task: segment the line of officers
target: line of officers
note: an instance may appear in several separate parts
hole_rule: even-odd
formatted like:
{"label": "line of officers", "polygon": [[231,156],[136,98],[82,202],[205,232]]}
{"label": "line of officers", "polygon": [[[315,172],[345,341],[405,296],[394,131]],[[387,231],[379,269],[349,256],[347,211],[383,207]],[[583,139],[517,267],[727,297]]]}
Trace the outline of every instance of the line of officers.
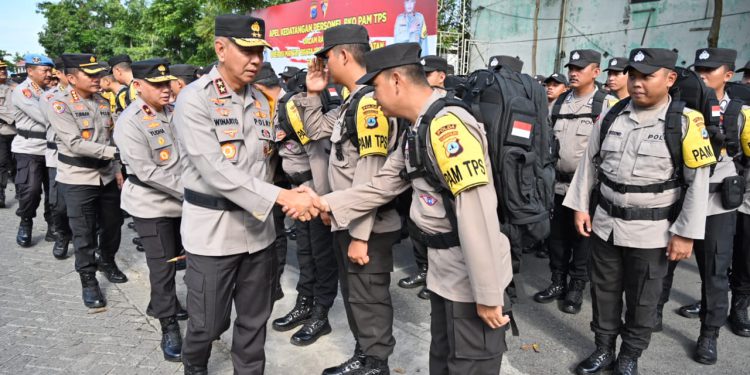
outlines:
{"label": "line of officers", "polygon": [[[402,177],[415,168],[401,133],[411,131],[430,106],[450,93],[437,87],[446,79],[447,63],[438,57],[421,58],[418,44],[400,43],[370,52],[366,28],[346,24],[324,31],[324,45],[305,73],[285,71],[286,89],[263,59],[265,28],[262,18],[228,15],[216,17],[214,44],[218,63],[198,77],[193,66],[184,71],[160,58],[134,62],[121,55],[110,60],[109,69],[92,54],[64,54],[56,64],[41,55],[27,55],[28,78],[13,89],[0,85],[3,130],[16,128],[11,151],[15,157],[20,224],[17,242],[31,246],[31,222],[45,189],[55,257],[64,258],[72,237],[84,304],[93,309],[107,304],[94,273],[99,270],[112,282],[128,281],[113,259],[120,245],[121,208],[132,216],[147,258],[152,293],[147,313],[161,321],[164,359],[183,362],[185,374],[206,374],[212,343],[229,327],[232,304],[237,312],[231,350],[235,374],[263,374],[266,327],[274,301],[283,296],[278,282],[285,258],[284,213],[296,217],[300,276],[294,309],[271,324],[279,332],[302,326],[292,337],[292,344],[308,345],[331,331],[327,316],[340,284],[349,327],[355,340],[352,357],[322,374],[389,374],[388,359],[396,344],[392,332],[393,308],[388,288],[393,267],[392,246],[402,238],[402,218],[392,201],[411,187],[409,216],[424,236],[413,240],[421,272],[399,283],[408,286],[428,285],[423,294],[431,301],[430,374],[499,374],[507,323],[505,290],[512,277],[509,245],[497,222],[495,188],[486,171],[471,188],[454,193],[454,202],[444,200],[439,190],[418,177],[410,181]],[[739,210],[722,210],[716,184],[737,171],[730,156],[687,160],[708,143],[700,113],[687,108],[679,112],[685,165],[672,166],[664,135],[671,101],[668,90],[675,81],[675,52],[645,48],[609,62],[610,95],[602,95],[595,85],[601,57],[595,50],[572,51],[567,80],[558,73],[546,79],[555,138],[561,143],[553,231],[548,243],[552,284],[533,298],[541,303],[563,298],[562,311],[578,313],[587,279],[591,278],[596,350],[575,369],[580,374],[614,368],[617,374],[637,374],[637,361],[661,321],[661,309],[669,290],[664,281],[673,263],[690,256],[694,242],[703,284],[696,361],[716,362],[716,338],[728,312],[728,270],[733,246],[725,231],[738,225],[732,272],[732,329],[742,336],[750,335],[747,311],[750,295],[748,268],[750,195]],[[736,51],[705,48],[697,52],[695,68],[722,101],[723,112],[731,100],[720,83],[732,79]],[[434,119],[475,140],[479,147],[462,151],[489,162],[483,126],[461,107],[447,106]],[[666,184],[677,169],[684,169],[686,197],[675,218],[631,219],[644,210],[670,207],[680,199],[680,191],[631,192],[628,187]],[[175,293],[175,256],[186,253],[187,312],[181,308]],[[434,239],[451,230],[448,206],[456,213],[459,245],[440,247]],[[598,126],[618,99],[627,101],[603,137]],[[744,106],[738,120],[744,155],[750,157],[750,136],[743,125],[749,113]],[[513,58],[498,56],[489,63],[492,69],[522,69]],[[439,171],[445,150],[434,145],[428,160]],[[53,68],[60,84],[45,92]],[[555,82],[572,89],[553,98]],[[184,338],[176,320],[189,316]],[[5,153],[3,175],[10,175],[10,154]],[[625,323],[621,322],[623,292],[626,297]],[[338,96],[343,97],[339,107],[328,106]],[[593,190],[600,197],[595,207],[590,199]],[[617,336],[624,342],[615,357]]]}

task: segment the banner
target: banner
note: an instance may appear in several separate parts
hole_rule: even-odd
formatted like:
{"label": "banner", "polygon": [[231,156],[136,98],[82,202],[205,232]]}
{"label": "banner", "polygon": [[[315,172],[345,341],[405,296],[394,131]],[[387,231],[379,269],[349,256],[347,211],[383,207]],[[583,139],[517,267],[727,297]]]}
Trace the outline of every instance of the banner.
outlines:
{"label": "banner", "polygon": [[270,61],[277,72],[281,72],[285,66],[307,67],[307,61],[323,46],[323,30],[343,24],[358,24],[367,28],[371,45],[373,49],[399,42],[416,42],[422,44],[422,55],[435,54],[437,39],[437,0],[302,0],[254,11],[253,15],[264,19],[266,24],[266,39],[274,48],[266,53],[266,61]]}

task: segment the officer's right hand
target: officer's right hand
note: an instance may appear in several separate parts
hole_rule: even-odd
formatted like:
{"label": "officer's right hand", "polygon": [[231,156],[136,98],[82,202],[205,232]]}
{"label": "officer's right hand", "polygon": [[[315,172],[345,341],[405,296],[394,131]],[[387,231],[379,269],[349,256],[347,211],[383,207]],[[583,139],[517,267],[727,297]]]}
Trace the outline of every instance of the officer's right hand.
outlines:
{"label": "officer's right hand", "polygon": [[325,65],[322,59],[314,58],[308,62],[308,71],[306,77],[306,86],[308,94],[317,94],[323,91],[327,87],[328,83]]}
{"label": "officer's right hand", "polygon": [[580,235],[584,237],[590,237],[590,232],[592,231],[591,218],[588,212],[576,211],[574,213],[574,223],[577,230]]}
{"label": "officer's right hand", "polygon": [[489,326],[493,329],[499,328],[505,325],[510,322],[510,318],[508,316],[503,314],[502,306],[488,306],[477,303],[477,313],[480,318]]}
{"label": "officer's right hand", "polygon": [[297,220],[304,221],[308,221],[313,218],[318,216],[319,210],[314,207],[312,198],[308,193],[291,190],[281,190],[277,198],[276,203],[283,207],[283,211],[289,216]]}

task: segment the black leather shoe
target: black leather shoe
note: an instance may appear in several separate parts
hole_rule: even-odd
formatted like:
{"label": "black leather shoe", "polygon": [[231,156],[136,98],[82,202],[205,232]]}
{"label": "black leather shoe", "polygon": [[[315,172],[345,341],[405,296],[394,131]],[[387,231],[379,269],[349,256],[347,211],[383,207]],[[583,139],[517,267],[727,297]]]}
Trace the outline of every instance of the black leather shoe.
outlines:
{"label": "black leather shoe", "polygon": [[417,295],[420,299],[427,300],[429,300],[431,295],[431,292],[425,287],[423,287]]}
{"label": "black leather shoe", "polygon": [[693,319],[699,318],[700,311],[701,311],[701,302],[696,302],[696,303],[688,305],[683,306],[678,309],[678,314],[686,318]]}
{"label": "black leather shoe", "polygon": [[55,234],[55,242],[53,246],[53,256],[58,259],[63,259],[67,258],[70,240],[69,236],[58,231]]}
{"label": "black leather shoe", "polygon": [[313,308],[313,312],[311,317],[290,339],[291,344],[298,346],[306,346],[314,343],[319,338],[324,335],[331,333],[332,330],[328,318],[328,308],[316,303]]}
{"label": "black leather shoe", "polygon": [[744,337],[750,337],[750,320],[748,317],[748,307],[750,304],[750,296],[746,295],[734,295],[733,293],[730,313],[728,321],[729,321],[730,327],[734,334]]}
{"label": "black leather shoe", "polygon": [[131,242],[137,246],[142,246],[142,241],[140,237],[134,237]]}
{"label": "black leather shoe", "polygon": [[381,360],[374,357],[367,356],[365,359],[365,363],[362,369],[361,369],[354,374],[358,375],[386,375],[390,374],[390,372],[387,360]]}
{"label": "black leather shoe", "polygon": [[709,335],[705,335],[701,334],[697,340],[696,349],[693,358],[696,362],[708,365],[712,365],[716,363],[718,358],[717,347],[717,338]]}
{"label": "black leather shoe", "polygon": [[33,220],[29,218],[22,218],[19,226],[16,241],[17,239],[17,244],[23,247],[31,247],[31,238],[32,234]]}
{"label": "black leather shoe", "polygon": [[184,364],[184,375],[206,375],[208,374],[206,366],[197,366],[186,364]]}
{"label": "black leather shoe", "polygon": [[582,280],[571,279],[569,287],[562,304],[561,310],[566,313],[571,314],[576,314],[580,312],[582,304],[583,297],[583,293],[585,288],[586,282]]}
{"label": "black leather shoe", "polygon": [[637,362],[639,360],[635,357],[626,356],[621,353],[618,357],[614,367],[613,375],[638,375],[638,366]]}
{"label": "black leather shoe", "polygon": [[181,358],[182,336],[181,338],[180,328],[175,316],[159,319],[160,321],[162,331],[161,348],[163,352],[164,360],[172,362],[181,362],[182,356]]}
{"label": "black leather shoe", "polygon": [[272,328],[277,331],[282,332],[290,330],[306,322],[312,315],[313,297],[298,295],[294,308],[288,313],[282,317],[277,319],[272,322]]}
{"label": "black leather shoe", "polygon": [[56,229],[54,225],[48,224],[47,229],[47,231],[45,235],[45,241],[48,242],[52,242],[56,241],[56,235],[55,237]]}
{"label": "black leather shoe", "polygon": [[187,310],[185,309],[181,306],[179,306],[178,310],[175,316],[177,320],[183,321],[188,319],[189,317]]}
{"label": "black leather shoe", "polygon": [[106,306],[106,301],[102,293],[94,273],[82,272],[84,273],[80,273],[80,277],[82,285],[82,298],[85,306],[89,308],[100,308]]}
{"label": "black leather shoe", "polygon": [[614,348],[597,347],[595,351],[586,359],[578,364],[575,370],[576,374],[580,375],[591,374],[596,374],[603,370],[610,370],[614,367],[615,357]]}
{"label": "black leather shoe", "polygon": [[98,267],[99,271],[103,273],[108,280],[112,283],[124,283],[128,281],[126,276],[118,267],[114,261],[113,262],[103,263],[98,263]]}
{"label": "black leather shoe", "polygon": [[565,276],[561,274],[552,274],[552,283],[545,289],[535,294],[533,298],[536,302],[541,303],[549,303],[555,300],[560,299],[564,296],[566,291],[565,280]]}
{"label": "black leather shoe", "polygon": [[346,375],[358,373],[359,371],[363,369],[366,356],[360,352],[356,352],[355,355],[340,365],[324,369],[321,375]]}
{"label": "black leather shoe", "polygon": [[410,289],[425,285],[426,283],[427,270],[427,266],[425,265],[420,267],[420,269],[418,273],[412,276],[407,277],[399,280],[398,285],[400,288]]}

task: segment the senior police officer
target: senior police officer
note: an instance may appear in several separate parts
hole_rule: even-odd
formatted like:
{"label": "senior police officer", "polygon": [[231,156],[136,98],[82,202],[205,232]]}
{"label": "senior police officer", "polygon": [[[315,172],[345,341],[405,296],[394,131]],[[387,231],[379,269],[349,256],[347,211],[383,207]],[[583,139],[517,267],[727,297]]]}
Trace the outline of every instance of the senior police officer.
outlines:
{"label": "senior police officer", "polygon": [[13,161],[13,156],[11,150],[11,145],[16,134],[14,114],[11,104],[12,87],[8,75],[7,63],[0,59],[0,208],[6,208],[5,197],[5,191],[9,178],[15,174],[15,167]]}
{"label": "senior police officer", "polygon": [[[379,173],[370,182],[332,193],[319,198],[318,204],[322,211],[331,211],[333,222],[343,225],[368,214],[411,186],[414,190],[410,213],[414,227],[411,231],[428,245],[429,268],[426,284],[431,292],[431,319],[430,374],[498,374],[505,346],[505,331],[509,318],[503,314],[504,292],[512,277],[509,242],[501,232],[496,210],[497,201],[494,184],[491,178],[487,141],[481,126],[466,109],[449,102],[435,114],[432,121],[423,123],[422,119],[445,96],[441,91],[431,88],[425,78],[419,59],[419,45],[412,43],[390,45],[366,54],[367,74],[357,82],[364,84],[371,83],[375,88],[375,95],[386,114],[404,118],[415,124],[401,141],[409,143],[408,149],[403,144],[392,153]],[[485,167],[472,170],[472,177],[449,183],[442,178],[444,170],[466,166],[465,161],[473,161]],[[428,127],[426,140],[418,129],[422,127]],[[435,179],[439,186],[427,181],[428,175]],[[454,148],[459,141],[461,148]]]}
{"label": "senior police officer", "polygon": [[131,215],[145,251],[151,289],[147,315],[159,319],[162,331],[161,347],[166,361],[180,362],[182,341],[177,316],[181,309],[176,293],[175,285],[176,265],[167,261],[178,255],[181,249],[180,222],[182,208],[183,188],[180,179],[180,156],[171,122],[172,110],[169,104],[171,96],[171,82],[178,79],[171,74],[168,61],[164,59],[151,59],[132,63],[134,86],[140,95],[119,116],[113,135],[114,140],[121,152],[121,158],[128,175],[122,190],[121,207]]}
{"label": "senior police officer", "polygon": [[[75,269],[80,275],[83,290],[82,297],[86,307],[95,308],[106,306],[106,301],[100,290],[95,274],[98,268],[111,283],[124,283],[128,279],[119,269],[115,261],[121,237],[120,228],[123,222],[120,209],[120,190],[122,180],[116,147],[111,143],[112,120],[109,104],[99,93],[99,77],[106,69],[93,54],[63,54],[62,58],[67,78],[72,87],[71,91],[59,91],[50,101],[49,121],[56,134],[58,158],[56,179],[63,191],[75,250]],[[99,260],[95,258],[97,248],[101,252]]]}
{"label": "senior police officer", "polygon": [[[596,350],[576,367],[577,374],[596,373],[603,369],[615,367],[615,374],[638,374],[637,361],[649,344],[652,331],[656,323],[657,305],[668,262],[687,258],[691,255],[694,240],[703,238],[708,197],[709,165],[715,163],[701,113],[684,107],[684,103],[673,101],[667,92],[677,79],[674,70],[677,54],[667,49],[638,48],[631,51],[628,64],[630,98],[618,103],[596,122],[587,148],[573,179],[563,204],[574,210],[575,226],[580,236],[591,237],[592,251],[591,271],[593,319],[591,327],[595,334]],[[615,362],[615,343],[618,335],[622,336],[622,344]],[[625,323],[622,322],[623,291],[625,295]],[[594,212],[593,223],[589,213],[590,208]],[[595,201],[590,200],[593,190]]]}
{"label": "senior police officer", "polygon": [[571,90],[557,99],[550,113],[559,157],[556,167],[555,202],[551,233],[548,242],[550,265],[552,283],[534,296],[535,302],[548,303],[563,297],[562,311],[571,314],[580,312],[585,287],[588,280],[588,266],[590,253],[588,241],[577,234],[572,226],[573,211],[562,204],[569,184],[584,152],[597,117],[617,99],[597,90],[595,80],[600,72],[601,53],[591,50],[574,50],[567,65]]}
{"label": "senior police officer", "polygon": [[623,57],[615,57],[609,60],[608,67],[603,71],[607,72],[607,78],[606,85],[611,94],[621,100],[629,96],[627,88],[628,75],[625,69],[627,62],[627,58]]}
{"label": "senior police officer", "polygon": [[54,65],[52,60],[45,56],[34,54],[27,54],[24,58],[27,67],[28,77],[13,90],[12,102],[16,127],[18,134],[13,140],[11,150],[15,155],[17,163],[17,169],[15,181],[19,205],[15,214],[21,218],[16,241],[22,247],[31,247],[33,220],[42,198],[42,193],[44,190],[44,218],[48,223],[48,227],[46,239],[54,240],[52,226],[50,222],[49,191],[49,182],[47,170],[45,164],[46,140],[46,119],[40,106],[40,99],[50,81],[52,69]]}
{"label": "senior police officer", "polygon": [[[365,74],[364,55],[370,49],[368,31],[361,25],[342,25],[324,30],[324,47],[315,53],[316,59],[309,63],[306,80],[307,96],[296,100],[304,109],[305,130],[310,138],[316,140],[329,136],[333,145],[329,157],[328,178],[332,192],[365,183],[378,172],[395,143],[396,129],[395,122],[386,118],[373,98],[372,89],[356,82]],[[338,265],[340,284],[349,326],[355,339],[354,356],[342,364],[324,370],[323,374],[347,374],[361,366],[374,374],[388,373],[388,359],[396,345],[393,330],[393,308],[389,288],[393,266],[392,246],[400,239],[401,221],[393,206],[386,206],[346,225],[333,224],[334,251]],[[323,114],[321,94],[328,86],[326,70],[334,83],[343,85],[350,93],[341,106]]]}
{"label": "senior police officer", "polygon": [[183,166],[181,180],[185,189],[181,233],[188,260],[185,281],[188,290],[187,305],[190,317],[183,342],[182,357],[186,374],[206,374],[212,344],[229,326],[232,301],[237,313],[231,350],[235,373],[259,374],[264,372],[266,324],[271,311],[276,259],[271,246],[275,238],[274,224],[269,215],[275,203],[296,207],[304,213],[304,220],[318,214],[308,196],[277,187],[272,184],[274,170],[270,166],[274,140],[272,131],[269,104],[264,95],[250,84],[261,67],[264,49],[270,45],[264,40],[265,27],[264,20],[244,15],[222,15],[216,17],[214,48],[219,60],[218,66],[185,88],[177,99],[173,120]]}

